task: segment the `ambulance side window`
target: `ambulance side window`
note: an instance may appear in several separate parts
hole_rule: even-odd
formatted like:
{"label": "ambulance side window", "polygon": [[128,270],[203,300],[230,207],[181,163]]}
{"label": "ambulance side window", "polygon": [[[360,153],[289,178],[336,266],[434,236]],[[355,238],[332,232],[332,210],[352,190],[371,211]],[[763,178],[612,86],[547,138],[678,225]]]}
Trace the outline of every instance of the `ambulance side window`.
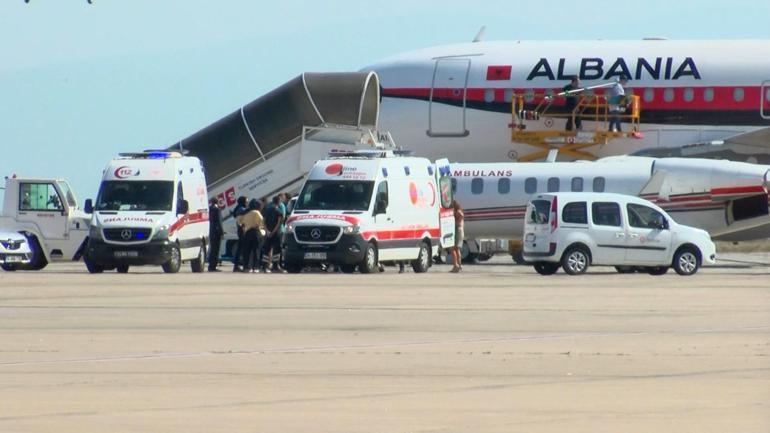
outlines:
{"label": "ambulance side window", "polygon": [[456,179],[444,176],[439,179],[439,186],[441,202],[441,206],[444,208],[449,208],[452,206],[453,196],[455,191],[456,185]]}
{"label": "ambulance side window", "polygon": [[180,181],[177,186],[177,210],[181,209],[184,198],[182,183]]}

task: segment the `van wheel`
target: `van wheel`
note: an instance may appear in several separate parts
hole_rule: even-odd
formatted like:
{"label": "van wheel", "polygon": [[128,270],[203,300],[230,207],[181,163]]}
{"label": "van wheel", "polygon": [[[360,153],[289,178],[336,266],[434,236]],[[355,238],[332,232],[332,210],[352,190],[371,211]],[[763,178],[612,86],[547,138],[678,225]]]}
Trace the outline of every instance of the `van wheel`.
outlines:
{"label": "van wheel", "polygon": [[637,268],[632,266],[615,266],[616,271],[621,274],[629,274],[637,272]]}
{"label": "van wheel", "polygon": [[181,264],[181,256],[180,251],[178,246],[174,245],[173,244],[171,252],[171,258],[167,262],[162,265],[162,268],[165,273],[176,273],[180,270]]}
{"label": "van wheel", "polygon": [[341,264],[340,263],[339,268],[343,273],[349,274],[354,273],[356,269],[356,265],[345,264]]}
{"label": "van wheel", "polygon": [[668,271],[669,267],[665,266],[660,266],[656,267],[650,267],[646,268],[646,271],[651,275],[657,276],[666,274]]}
{"label": "van wheel", "polygon": [[588,254],[583,247],[571,247],[563,254],[561,262],[562,266],[565,272],[570,275],[579,275],[585,273],[589,266],[590,259]]}
{"label": "van wheel", "polygon": [[301,273],[301,272],[303,268],[303,264],[301,263],[296,263],[288,262],[284,264],[285,268],[288,273],[295,274]]}
{"label": "van wheel", "polygon": [[557,272],[559,268],[559,264],[546,262],[538,262],[533,265],[536,272],[541,275],[552,275]]}
{"label": "van wheel", "polygon": [[364,259],[359,266],[361,273],[368,274],[372,273],[376,273],[379,271],[378,260],[378,254],[376,246],[372,243],[368,243],[367,246]]}
{"label": "van wheel", "polygon": [[117,272],[125,274],[126,273],[129,271],[129,265],[118,265],[116,268]]}
{"label": "van wheel", "polygon": [[89,256],[84,256],[84,262],[86,266],[88,272],[92,274],[101,273],[104,271],[104,266],[94,263],[87,257]]}
{"label": "van wheel", "polygon": [[422,242],[420,246],[420,251],[417,259],[412,262],[412,267],[415,273],[422,273],[427,272],[430,266],[431,254],[430,247],[427,242]]}
{"label": "van wheel", "polygon": [[198,257],[190,262],[192,272],[197,273],[203,272],[205,264],[206,250],[205,243],[200,246],[199,251]]}
{"label": "van wheel", "polygon": [[673,268],[679,275],[686,276],[692,275],[696,273],[700,266],[700,258],[696,250],[690,247],[682,247],[675,253],[673,261]]}

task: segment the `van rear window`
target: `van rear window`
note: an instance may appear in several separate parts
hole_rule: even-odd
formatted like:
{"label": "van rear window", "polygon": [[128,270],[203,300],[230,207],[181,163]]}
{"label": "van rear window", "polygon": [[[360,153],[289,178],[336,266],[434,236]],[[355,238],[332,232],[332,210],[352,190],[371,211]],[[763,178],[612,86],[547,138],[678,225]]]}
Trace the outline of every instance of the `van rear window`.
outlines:
{"label": "van rear window", "polygon": [[565,205],[562,212],[562,218],[565,223],[587,224],[587,207],[586,202],[572,202]]}
{"label": "van rear window", "polygon": [[549,222],[550,210],[551,202],[547,200],[533,200],[530,204],[529,211],[527,217],[527,222],[533,224],[546,224]]}

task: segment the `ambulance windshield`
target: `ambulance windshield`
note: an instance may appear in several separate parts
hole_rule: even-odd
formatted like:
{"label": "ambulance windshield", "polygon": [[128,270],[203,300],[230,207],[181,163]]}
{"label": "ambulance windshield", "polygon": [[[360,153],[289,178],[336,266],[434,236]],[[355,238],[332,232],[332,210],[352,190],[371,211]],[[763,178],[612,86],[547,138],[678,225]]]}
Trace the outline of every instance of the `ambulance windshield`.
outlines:
{"label": "ambulance windshield", "polygon": [[95,208],[98,211],[171,211],[173,199],[173,182],[169,181],[104,181],[101,185]]}
{"label": "ambulance windshield", "polygon": [[348,181],[308,180],[302,190],[295,205],[295,209],[300,210],[331,210],[354,211],[368,211],[374,183],[373,181]]}

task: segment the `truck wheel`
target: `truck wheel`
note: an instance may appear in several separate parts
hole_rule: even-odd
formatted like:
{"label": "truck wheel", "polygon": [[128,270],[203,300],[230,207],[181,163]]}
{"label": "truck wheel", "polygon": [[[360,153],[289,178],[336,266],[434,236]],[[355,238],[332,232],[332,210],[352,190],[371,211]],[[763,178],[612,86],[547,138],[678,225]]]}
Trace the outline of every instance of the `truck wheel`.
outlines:
{"label": "truck wheel", "polygon": [[589,266],[590,260],[589,255],[584,248],[577,246],[568,249],[564,254],[561,261],[562,267],[567,274],[572,275],[579,275],[585,273]]}
{"label": "truck wheel", "polygon": [[46,267],[48,263],[44,253],[40,244],[36,236],[29,236],[27,239],[32,253],[32,257],[30,263],[26,265],[26,269],[33,270],[40,270]]}
{"label": "truck wheel", "polygon": [[430,266],[431,256],[430,245],[429,247],[428,243],[423,241],[420,246],[419,256],[412,263],[412,267],[415,273],[422,273],[427,272]]}
{"label": "truck wheel", "polygon": [[378,254],[376,246],[372,243],[368,243],[367,246],[364,259],[359,266],[361,273],[367,274],[376,273],[379,271],[378,260]]}
{"label": "truck wheel", "polygon": [[171,257],[168,262],[164,263],[162,266],[163,271],[166,273],[176,273],[180,270],[181,264],[181,256],[180,251],[177,245],[172,246]]}
{"label": "truck wheel", "polygon": [[129,271],[129,265],[118,265],[116,268],[117,272],[125,274],[126,273]]}
{"label": "truck wheel", "polygon": [[355,272],[356,268],[356,265],[344,264],[340,264],[339,266],[340,270],[344,273],[350,274]]}
{"label": "truck wheel", "polygon": [[206,254],[206,248],[204,243],[200,246],[199,251],[198,257],[190,262],[192,272],[197,273],[203,272],[204,270]]}
{"label": "truck wheel", "polygon": [[696,250],[690,247],[682,247],[675,253],[673,261],[673,268],[679,275],[686,276],[695,274],[699,268],[700,264],[700,257]]}
{"label": "truck wheel", "polygon": [[303,268],[303,264],[301,263],[294,263],[288,262],[284,264],[285,268],[288,273],[295,274],[301,273],[301,272]]}
{"label": "truck wheel", "polygon": [[559,268],[559,264],[555,263],[543,262],[538,262],[533,265],[536,272],[541,275],[552,275],[557,272]]}
{"label": "truck wheel", "polygon": [[89,256],[84,256],[84,262],[86,266],[88,272],[92,274],[101,273],[104,271],[104,266],[93,263],[88,257]]}

